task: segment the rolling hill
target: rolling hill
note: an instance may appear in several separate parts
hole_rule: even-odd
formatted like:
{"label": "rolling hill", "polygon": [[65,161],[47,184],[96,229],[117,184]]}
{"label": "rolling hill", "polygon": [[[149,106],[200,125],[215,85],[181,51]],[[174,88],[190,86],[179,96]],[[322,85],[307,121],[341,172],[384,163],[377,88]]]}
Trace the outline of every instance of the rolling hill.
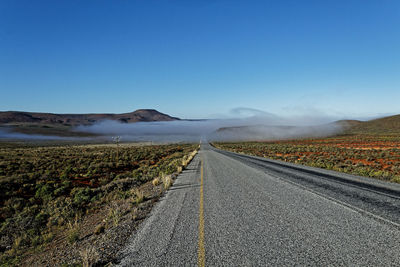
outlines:
{"label": "rolling hill", "polygon": [[140,109],[130,113],[114,114],[64,114],[42,113],[12,111],[0,112],[0,124],[11,124],[30,123],[51,124],[78,125],[89,125],[104,120],[117,120],[124,123],[158,121],[166,121],[179,120],[177,118],[161,113],[153,109]]}
{"label": "rolling hill", "polygon": [[10,111],[0,112],[0,127],[5,130],[13,132],[28,134],[54,135],[61,136],[92,136],[93,134],[81,132],[71,131],[75,126],[82,125],[91,125],[98,122],[106,120],[111,120],[118,121],[122,123],[147,122],[158,121],[168,121],[179,120],[179,118],[173,117],[153,109],[140,109],[130,113],[114,114],[65,114],[43,113],[32,112]]}
{"label": "rolling hill", "polygon": [[352,125],[347,129],[346,133],[355,134],[390,134],[388,135],[395,134],[400,134],[400,115],[393,115],[395,116],[390,116],[362,122],[356,123]]}

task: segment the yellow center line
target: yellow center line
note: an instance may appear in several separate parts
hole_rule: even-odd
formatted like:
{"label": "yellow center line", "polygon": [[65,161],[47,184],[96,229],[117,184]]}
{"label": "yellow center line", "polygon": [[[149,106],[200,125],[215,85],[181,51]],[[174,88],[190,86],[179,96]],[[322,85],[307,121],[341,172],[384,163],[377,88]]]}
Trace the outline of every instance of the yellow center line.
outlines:
{"label": "yellow center line", "polygon": [[201,176],[200,197],[199,218],[199,231],[198,252],[198,266],[200,267],[204,267],[205,265],[205,258],[204,237],[204,208],[203,179],[203,169],[204,163],[202,159],[201,164]]}

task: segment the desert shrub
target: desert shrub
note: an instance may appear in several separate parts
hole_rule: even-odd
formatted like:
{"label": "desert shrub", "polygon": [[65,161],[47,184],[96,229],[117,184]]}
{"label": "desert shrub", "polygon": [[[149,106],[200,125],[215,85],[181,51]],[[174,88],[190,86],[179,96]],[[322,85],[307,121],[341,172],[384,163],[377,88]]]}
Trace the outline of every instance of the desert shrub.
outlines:
{"label": "desert shrub", "polygon": [[74,204],[75,204],[78,206],[82,206],[90,202],[90,200],[92,196],[92,192],[90,188],[86,187],[87,188],[74,188],[71,192],[71,196],[73,199]]}
{"label": "desert shrub", "polygon": [[79,229],[77,228],[73,228],[68,231],[68,233],[67,238],[69,243],[71,243],[71,244],[79,240]]}
{"label": "desert shrub", "polygon": [[43,200],[44,201],[48,201],[52,199],[52,191],[53,191],[50,185],[46,184],[39,184],[38,186],[37,184],[37,189],[35,195],[35,197]]}
{"label": "desert shrub", "polygon": [[49,214],[48,214],[43,211],[42,211],[36,215],[34,221],[34,226],[35,224],[36,228],[40,228],[41,225],[46,224],[47,220],[49,216]]}
{"label": "desert shrub", "polygon": [[55,190],[54,191],[54,195],[58,197],[59,196],[65,195],[68,191],[68,187],[64,186],[62,186],[60,187]]}
{"label": "desert shrub", "polygon": [[83,216],[88,210],[100,207],[116,200],[132,198],[134,204],[144,201],[144,195],[132,193],[131,189],[160,176],[161,172],[168,174],[175,172],[181,165],[176,162],[182,162],[183,157],[195,149],[194,145],[157,145],[153,146],[121,146],[119,163],[115,163],[114,146],[80,146],[38,147],[29,146],[22,148],[0,148],[0,194],[4,202],[0,210],[0,234],[3,240],[8,240],[5,246],[11,246],[13,251],[12,257],[0,255],[0,265],[6,262],[11,262],[20,256],[23,251],[29,247],[39,246],[44,242],[49,242],[54,236],[55,232],[66,230],[66,239],[72,243],[79,239],[79,228],[72,222],[76,216]]}

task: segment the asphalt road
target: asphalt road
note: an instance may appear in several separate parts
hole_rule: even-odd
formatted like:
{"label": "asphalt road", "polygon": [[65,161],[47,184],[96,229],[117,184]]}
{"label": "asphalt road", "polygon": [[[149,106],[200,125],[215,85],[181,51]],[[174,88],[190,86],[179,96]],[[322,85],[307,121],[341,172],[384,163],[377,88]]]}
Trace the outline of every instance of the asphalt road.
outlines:
{"label": "asphalt road", "polygon": [[334,266],[400,266],[400,186],[364,178],[323,170],[216,150],[207,144],[203,144],[199,153],[184,172],[179,176],[174,185],[155,207],[150,215],[120,254],[119,266],[285,266],[289,265]]}

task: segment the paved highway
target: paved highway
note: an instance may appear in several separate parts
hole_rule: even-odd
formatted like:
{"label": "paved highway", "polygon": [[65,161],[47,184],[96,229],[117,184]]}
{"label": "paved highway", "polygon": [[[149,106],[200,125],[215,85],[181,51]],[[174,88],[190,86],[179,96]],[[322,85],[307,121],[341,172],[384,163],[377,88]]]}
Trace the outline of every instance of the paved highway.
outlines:
{"label": "paved highway", "polygon": [[184,172],[179,176],[174,185],[155,207],[138,232],[134,234],[124,250],[119,255],[119,266],[278,266],[284,265],[339,266],[357,265],[366,266],[400,266],[400,186],[364,178],[318,169],[242,155],[215,149],[207,144],[203,144],[199,153]]}

